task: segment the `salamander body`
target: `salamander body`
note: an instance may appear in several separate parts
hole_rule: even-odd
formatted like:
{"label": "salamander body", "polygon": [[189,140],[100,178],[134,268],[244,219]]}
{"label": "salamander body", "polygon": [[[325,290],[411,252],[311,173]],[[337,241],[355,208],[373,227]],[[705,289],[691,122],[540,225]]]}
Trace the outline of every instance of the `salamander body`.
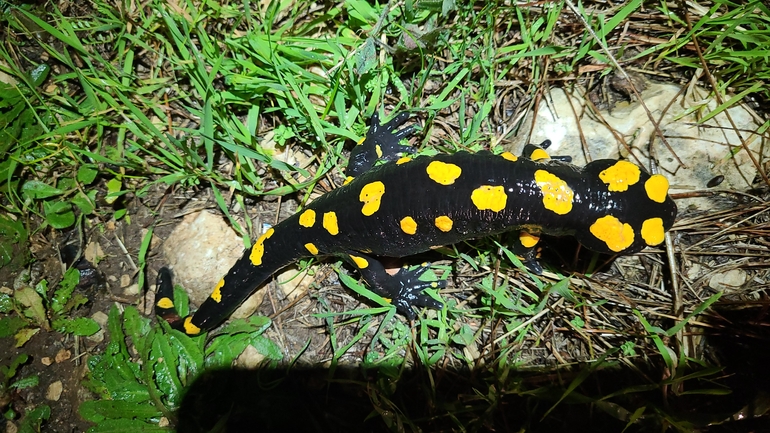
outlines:
{"label": "salamander body", "polygon": [[[411,271],[404,268],[391,277],[376,256],[405,257],[437,247],[514,230],[520,230],[519,243],[513,250],[537,269],[533,251],[541,233],[572,236],[589,249],[603,253],[632,253],[663,242],[665,233],[673,224],[678,209],[668,194],[668,181],[662,175],[649,175],[637,165],[621,160],[600,159],[581,167],[552,159],[539,147],[529,146],[521,158],[507,152],[497,155],[486,151],[411,157],[412,148],[399,144],[399,140],[412,133],[412,127],[397,130],[409,117],[403,112],[382,126],[375,115],[367,138],[352,152],[349,172],[355,175],[347,184],[318,198],[294,215],[266,231],[236,263],[194,315],[182,319],[177,316],[173,305],[168,271],[161,271],[156,311],[174,326],[191,335],[210,329],[230,315],[234,309],[276,271],[302,258],[317,256],[340,256],[357,268],[370,289],[389,300],[408,318],[414,318],[414,306],[441,308],[442,304],[422,292],[425,288],[442,288],[444,283],[418,281],[426,266]],[[385,164],[372,167],[377,159],[387,160]]]}

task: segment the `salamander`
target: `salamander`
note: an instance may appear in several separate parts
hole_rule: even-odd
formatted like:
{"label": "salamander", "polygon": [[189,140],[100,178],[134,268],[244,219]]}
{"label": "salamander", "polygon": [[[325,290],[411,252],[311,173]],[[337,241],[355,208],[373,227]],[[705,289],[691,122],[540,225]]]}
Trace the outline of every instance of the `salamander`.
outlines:
{"label": "salamander", "polygon": [[267,230],[243,255],[215,287],[209,297],[193,315],[182,318],[175,311],[169,270],[162,269],[158,278],[156,314],[187,334],[194,335],[213,328],[225,319],[252,293],[278,270],[302,258],[322,256],[339,256],[358,270],[368,288],[388,300],[408,319],[415,319],[415,307],[442,308],[443,304],[424,293],[425,288],[444,288],[445,281],[423,281],[418,278],[427,270],[427,263],[413,269],[402,268],[394,275],[389,275],[377,257],[403,257],[467,240],[517,230],[519,234],[514,250],[531,267],[538,269],[533,252],[541,234],[574,236],[583,246],[600,253],[632,253],[661,243],[676,219],[677,207],[668,194],[669,183],[663,175],[646,173],[641,167],[624,160],[600,159],[581,167],[548,156],[542,146],[527,145],[521,157],[508,152],[497,154],[487,151],[415,156],[413,148],[400,142],[414,132],[414,126],[402,127],[409,118],[408,113],[399,113],[384,125],[374,114],[365,139],[351,151],[347,180],[344,185],[316,199],[295,214]]}

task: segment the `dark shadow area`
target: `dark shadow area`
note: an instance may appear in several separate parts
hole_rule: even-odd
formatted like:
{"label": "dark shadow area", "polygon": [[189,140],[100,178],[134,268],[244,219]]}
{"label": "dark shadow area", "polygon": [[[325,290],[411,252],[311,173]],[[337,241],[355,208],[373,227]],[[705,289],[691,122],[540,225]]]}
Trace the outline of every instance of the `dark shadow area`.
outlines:
{"label": "dark shadow area", "polygon": [[744,301],[732,302],[721,302],[715,305],[711,312],[709,322],[715,328],[706,335],[707,352],[716,364],[725,366],[719,381],[732,392],[727,398],[714,399],[704,398],[702,410],[724,410],[723,404],[731,404],[731,420],[703,430],[709,432],[770,432],[770,353],[770,308],[767,300],[761,300],[757,303]]}
{"label": "dark shadow area", "polygon": [[[339,367],[333,375],[328,369],[273,369],[209,371],[189,387],[178,415],[178,432],[371,432],[404,431],[444,432],[454,431],[617,432],[683,431],[733,432],[770,431],[767,407],[759,407],[767,398],[770,376],[767,372],[769,357],[766,343],[716,336],[714,349],[725,354],[723,370],[659,387],[661,368],[653,370],[640,366],[636,369],[609,363],[599,368],[588,364],[570,370],[550,371],[502,371],[501,367],[459,371],[418,368],[403,372],[396,378],[397,371]],[[584,381],[579,379],[589,368],[595,368]],[[706,368],[678,373],[682,377]],[[570,385],[578,382],[574,391],[566,392]],[[635,422],[629,422],[636,410],[638,416]],[[712,390],[731,391],[720,395]]]}

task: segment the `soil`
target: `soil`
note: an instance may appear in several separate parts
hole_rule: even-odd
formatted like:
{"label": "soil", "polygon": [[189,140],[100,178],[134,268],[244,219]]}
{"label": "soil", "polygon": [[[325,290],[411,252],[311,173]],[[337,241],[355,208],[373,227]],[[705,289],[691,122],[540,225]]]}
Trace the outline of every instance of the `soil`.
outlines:
{"label": "soil", "polygon": [[[92,220],[86,224],[91,227],[82,232],[83,245],[79,244],[80,234],[74,231],[63,233],[52,230],[45,230],[32,236],[30,249],[34,261],[27,268],[33,285],[44,279],[48,281],[49,296],[62,278],[64,265],[60,259],[61,251],[68,245],[80,247],[91,242],[98,243],[104,257],[94,265],[99,277],[95,283],[77,287],[79,292],[88,297],[89,302],[74,312],[74,316],[87,316],[103,322],[111,306],[116,303],[143,305],[143,296],[126,296],[120,286],[120,275],[128,275],[134,283],[137,275],[134,264],[143,236],[142,229],[153,222],[152,212],[138,200],[129,201],[130,225],[126,219],[117,222]],[[13,392],[10,396],[10,405],[18,415],[46,404],[51,408],[51,418],[44,424],[43,431],[58,432],[84,432],[92,425],[78,417],[78,407],[82,401],[95,398],[80,384],[86,373],[86,362],[89,356],[104,351],[105,338],[103,331],[87,339],[40,328],[38,332],[20,348],[15,346],[13,338],[0,338],[0,365],[8,365],[21,353],[30,357],[17,373],[15,379],[34,376],[39,377],[39,385]],[[20,272],[4,268],[0,272],[0,285],[13,288]],[[46,395],[60,385],[61,395]],[[7,431],[14,431],[13,420],[3,427]]]}

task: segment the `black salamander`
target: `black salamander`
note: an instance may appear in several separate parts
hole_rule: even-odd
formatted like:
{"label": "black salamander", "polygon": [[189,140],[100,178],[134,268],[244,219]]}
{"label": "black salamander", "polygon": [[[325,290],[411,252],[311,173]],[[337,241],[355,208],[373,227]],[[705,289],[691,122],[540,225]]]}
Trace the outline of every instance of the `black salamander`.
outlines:
{"label": "black salamander", "polygon": [[[170,272],[164,268],[159,275],[156,309],[157,314],[188,335],[196,335],[219,324],[276,271],[302,258],[318,256],[340,256],[357,269],[370,289],[393,303],[401,314],[410,319],[415,317],[414,307],[442,308],[442,304],[422,292],[427,288],[442,288],[446,282],[425,282],[418,279],[427,268],[427,263],[414,270],[403,268],[391,277],[376,257],[403,257],[423,252],[436,247],[519,229],[519,244],[512,247],[531,268],[538,269],[533,252],[541,234],[572,235],[587,248],[600,253],[631,253],[663,243],[665,233],[674,223],[677,207],[668,194],[669,183],[663,175],[650,175],[635,164],[622,160],[603,159],[594,161],[581,168],[549,157],[542,148],[528,145],[522,158],[507,152],[497,155],[486,151],[412,157],[413,149],[398,142],[413,133],[413,126],[398,130],[408,119],[408,113],[400,113],[383,125],[375,113],[365,140],[352,151],[346,184],[315,200],[299,212],[266,231],[230,270],[195,314],[181,319],[174,308]],[[374,166],[379,159],[388,162]]]}

